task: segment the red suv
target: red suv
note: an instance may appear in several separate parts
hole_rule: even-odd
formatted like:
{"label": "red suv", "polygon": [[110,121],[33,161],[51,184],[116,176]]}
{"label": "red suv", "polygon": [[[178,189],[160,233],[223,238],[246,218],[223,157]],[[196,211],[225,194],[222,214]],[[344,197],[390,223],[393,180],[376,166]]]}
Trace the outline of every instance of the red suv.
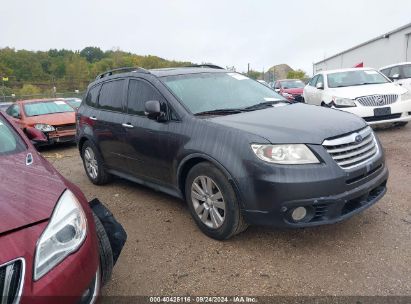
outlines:
{"label": "red suv", "polygon": [[[101,223],[93,214],[85,197],[80,189],[60,175],[35,149],[20,129],[14,127],[4,114],[0,113],[0,303],[57,303],[94,303],[106,274],[111,272],[113,263],[112,256],[106,254],[110,244]],[[38,140],[45,135],[40,131],[31,127],[28,134],[34,140]],[[104,255],[99,254],[99,246]]]}
{"label": "red suv", "polygon": [[274,86],[274,90],[278,93],[292,102],[304,102],[303,94],[303,90],[305,85],[303,81],[296,79],[282,79],[284,80],[279,80],[275,82]]}

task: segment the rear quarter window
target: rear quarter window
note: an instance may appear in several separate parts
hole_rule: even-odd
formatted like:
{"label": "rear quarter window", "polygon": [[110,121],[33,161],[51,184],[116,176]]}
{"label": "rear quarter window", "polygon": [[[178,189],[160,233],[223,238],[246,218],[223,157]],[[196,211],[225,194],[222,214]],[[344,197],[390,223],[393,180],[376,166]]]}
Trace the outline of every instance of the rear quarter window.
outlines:
{"label": "rear quarter window", "polygon": [[92,107],[96,107],[99,93],[100,91],[101,85],[97,85],[97,86],[92,87],[88,92],[85,99],[85,103],[90,106]]}

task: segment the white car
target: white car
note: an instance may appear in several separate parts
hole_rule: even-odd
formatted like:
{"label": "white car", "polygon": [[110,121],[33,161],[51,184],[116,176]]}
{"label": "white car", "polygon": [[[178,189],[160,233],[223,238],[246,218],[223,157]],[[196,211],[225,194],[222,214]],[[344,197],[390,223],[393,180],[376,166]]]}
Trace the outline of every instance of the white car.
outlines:
{"label": "white car", "polygon": [[381,72],[393,81],[393,82],[402,86],[410,91],[411,91],[411,62],[403,62],[405,63],[401,63],[395,64],[381,68],[380,71]]}
{"label": "white car", "polygon": [[315,75],[305,87],[303,94],[306,103],[316,105],[330,107],[349,112],[357,115],[361,117],[369,124],[395,123],[398,125],[406,125],[411,119],[411,93],[405,88],[393,83],[385,76],[376,70],[369,68],[352,68],[336,70],[323,71]]}

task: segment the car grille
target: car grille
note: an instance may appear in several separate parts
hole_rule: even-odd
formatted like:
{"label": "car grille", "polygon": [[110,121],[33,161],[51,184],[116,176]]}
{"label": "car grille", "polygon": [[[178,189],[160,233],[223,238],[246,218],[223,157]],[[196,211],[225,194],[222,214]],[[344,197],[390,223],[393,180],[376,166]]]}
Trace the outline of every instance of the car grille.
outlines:
{"label": "car grille", "polygon": [[12,304],[17,303],[20,297],[23,283],[24,275],[24,259],[18,259],[7,263],[0,266],[0,304]]}
{"label": "car grille", "polygon": [[55,127],[56,131],[60,132],[63,131],[69,131],[74,130],[76,129],[76,125],[74,124],[70,124],[66,125],[62,125],[58,126]]}
{"label": "car grille", "polygon": [[383,115],[379,116],[363,117],[364,120],[368,122],[372,122],[386,120],[396,119],[400,118],[402,114],[400,113],[396,113],[398,114]]}
{"label": "car grille", "polygon": [[347,169],[358,166],[366,162],[378,153],[378,146],[373,131],[369,126],[359,131],[352,133],[342,137],[324,141],[323,145],[327,151],[340,167]]}
{"label": "car grille", "polygon": [[398,95],[394,94],[386,94],[382,95],[375,95],[365,96],[357,98],[356,99],[361,105],[366,106],[372,106],[372,107],[389,105],[395,103],[398,99]]}

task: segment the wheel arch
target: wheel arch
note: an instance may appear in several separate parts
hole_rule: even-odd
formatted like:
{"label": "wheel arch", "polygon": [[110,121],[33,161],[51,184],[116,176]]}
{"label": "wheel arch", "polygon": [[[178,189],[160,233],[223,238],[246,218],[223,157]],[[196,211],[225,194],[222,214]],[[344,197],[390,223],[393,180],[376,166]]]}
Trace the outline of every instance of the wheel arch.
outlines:
{"label": "wheel arch", "polygon": [[99,153],[101,154],[101,152],[99,148],[96,144],[92,137],[85,134],[78,139],[78,143],[77,145],[81,156],[83,146],[85,142],[88,141],[92,142],[96,147]]}
{"label": "wheel arch", "polygon": [[231,184],[240,203],[241,207],[243,207],[242,199],[241,194],[237,185],[230,172],[219,162],[215,159],[207,155],[200,153],[194,153],[184,157],[177,169],[177,177],[178,187],[181,193],[183,198],[185,198],[185,184],[187,176],[190,170],[196,165],[202,162],[208,162],[212,164],[218,168],[225,175],[229,182]]}

